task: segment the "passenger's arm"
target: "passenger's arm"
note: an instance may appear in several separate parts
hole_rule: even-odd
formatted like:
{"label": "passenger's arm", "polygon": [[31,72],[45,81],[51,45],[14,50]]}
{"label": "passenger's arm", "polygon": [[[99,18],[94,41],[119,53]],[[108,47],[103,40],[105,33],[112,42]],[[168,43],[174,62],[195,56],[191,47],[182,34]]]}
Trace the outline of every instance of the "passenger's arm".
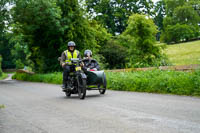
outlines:
{"label": "passenger's arm", "polygon": [[95,59],[95,66],[97,70],[100,70],[100,67],[97,61]]}

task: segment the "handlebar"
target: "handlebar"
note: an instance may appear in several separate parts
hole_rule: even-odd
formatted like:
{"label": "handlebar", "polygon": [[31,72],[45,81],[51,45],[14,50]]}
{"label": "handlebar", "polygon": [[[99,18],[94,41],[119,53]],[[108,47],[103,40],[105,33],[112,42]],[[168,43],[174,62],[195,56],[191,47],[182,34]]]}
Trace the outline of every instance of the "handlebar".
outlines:
{"label": "handlebar", "polygon": [[82,61],[83,60],[81,60],[78,58],[72,58],[70,59],[72,63],[78,63]]}

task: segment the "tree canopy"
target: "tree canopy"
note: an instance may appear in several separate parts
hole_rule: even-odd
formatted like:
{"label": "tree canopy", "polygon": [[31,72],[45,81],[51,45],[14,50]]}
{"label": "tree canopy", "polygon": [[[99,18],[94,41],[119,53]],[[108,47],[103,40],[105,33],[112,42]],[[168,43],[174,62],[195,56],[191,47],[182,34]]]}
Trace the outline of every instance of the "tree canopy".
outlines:
{"label": "tree canopy", "polygon": [[[200,0],[160,0],[154,4],[151,0],[1,0],[0,5],[0,53],[3,57],[2,68],[23,68],[27,66],[38,72],[47,72],[60,71],[61,69],[57,60],[63,51],[67,49],[67,44],[70,40],[76,42],[76,47],[82,54],[85,49],[91,49],[93,52],[93,57],[97,59],[103,67],[111,69],[116,68],[139,67],[150,66],[167,65],[167,58],[161,51],[161,47],[156,45],[156,39],[168,43],[173,43],[185,41],[188,41],[199,38],[200,4]],[[11,3],[13,6],[9,7]]]}
{"label": "tree canopy", "polygon": [[[26,49],[26,53],[30,53],[28,57],[33,65],[34,70],[39,72],[43,72],[54,71],[59,69],[59,63],[57,63],[57,59],[61,54],[62,51],[66,50],[68,41],[74,40],[79,50],[82,51],[85,49],[92,49],[93,51],[97,51],[104,41],[109,38],[109,34],[107,34],[105,30],[93,21],[89,21],[84,17],[83,12],[78,3],[78,0],[71,1],[71,0],[58,1],[56,0],[17,0],[15,5],[12,10],[13,23],[12,26],[13,35],[12,39],[16,43],[15,47],[19,49],[18,43],[22,46],[20,50]],[[16,52],[13,51],[14,56]],[[19,59],[15,61],[19,61]]]}
{"label": "tree canopy", "polygon": [[150,15],[154,14],[152,12],[153,3],[152,0],[85,0],[88,13],[96,20],[100,22],[100,23],[104,25],[104,27],[108,29],[108,32],[112,33],[113,35],[117,33],[122,33],[125,29],[127,25],[127,21],[130,15],[131,15],[134,13],[144,13]]}
{"label": "tree canopy", "polygon": [[1,0],[0,3],[0,54],[1,54],[3,59],[2,64],[2,68],[14,68],[15,66],[16,65],[12,62],[12,58],[10,49],[13,47],[9,45],[9,37],[7,36],[8,34],[9,26],[9,22],[11,21],[9,9],[9,5],[12,4],[13,1],[11,0]]}
{"label": "tree canopy", "polygon": [[199,37],[199,25],[200,18],[198,10],[197,9],[199,5],[200,7],[200,3],[196,4],[193,0],[188,1],[186,0],[176,0],[178,1],[165,0],[166,8],[166,17],[164,18],[163,25],[164,25],[162,37],[162,41],[169,43],[176,43],[178,42],[191,40]]}

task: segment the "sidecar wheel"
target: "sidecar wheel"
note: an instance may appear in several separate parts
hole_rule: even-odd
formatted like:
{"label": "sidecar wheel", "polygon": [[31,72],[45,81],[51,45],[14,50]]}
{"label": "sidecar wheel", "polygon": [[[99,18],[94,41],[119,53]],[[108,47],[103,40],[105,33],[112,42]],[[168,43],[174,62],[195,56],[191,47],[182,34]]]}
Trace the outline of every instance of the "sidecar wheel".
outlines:
{"label": "sidecar wheel", "polygon": [[103,84],[103,89],[100,89],[100,87],[101,85],[98,86],[100,94],[105,94],[107,85],[106,77],[104,73]]}
{"label": "sidecar wheel", "polygon": [[106,90],[107,89],[99,89],[100,94],[105,94]]}

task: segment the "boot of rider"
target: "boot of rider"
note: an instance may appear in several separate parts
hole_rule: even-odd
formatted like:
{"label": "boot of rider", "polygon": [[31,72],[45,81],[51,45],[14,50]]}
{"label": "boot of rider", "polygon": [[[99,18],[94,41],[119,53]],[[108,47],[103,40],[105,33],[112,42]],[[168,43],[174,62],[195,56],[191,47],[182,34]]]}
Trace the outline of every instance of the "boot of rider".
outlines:
{"label": "boot of rider", "polygon": [[62,89],[65,90],[67,87],[67,85],[63,79]]}

